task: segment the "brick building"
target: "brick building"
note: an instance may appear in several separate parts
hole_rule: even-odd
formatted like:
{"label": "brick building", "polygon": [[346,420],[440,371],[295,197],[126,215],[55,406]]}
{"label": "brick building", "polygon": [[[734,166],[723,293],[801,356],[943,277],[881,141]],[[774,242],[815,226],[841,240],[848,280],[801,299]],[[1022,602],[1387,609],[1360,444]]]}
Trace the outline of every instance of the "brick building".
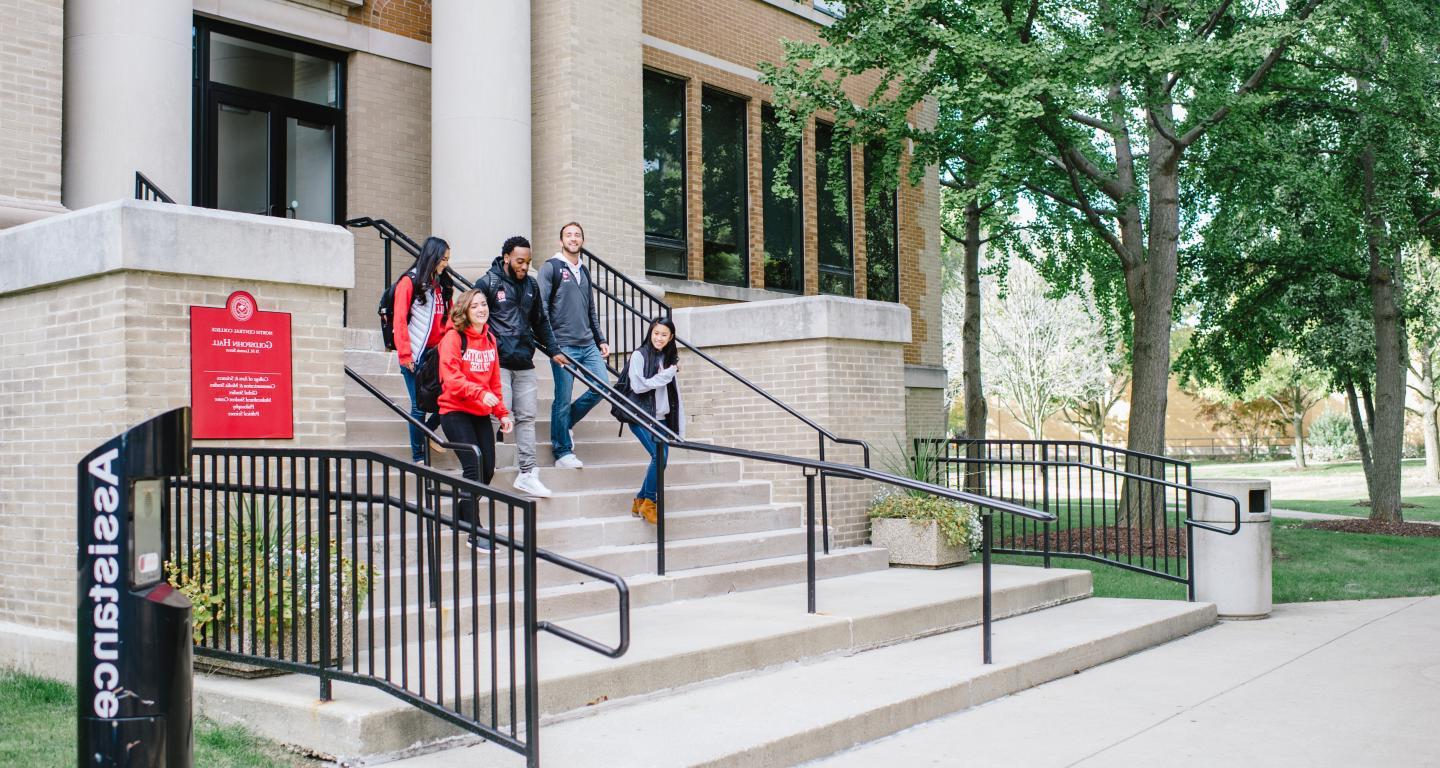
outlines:
{"label": "brick building", "polygon": [[[811,120],[790,172],[794,198],[774,196],[771,183],[785,156],[758,67],[780,59],[783,38],[814,40],[842,6],[818,0],[222,0],[0,0],[0,313],[11,330],[0,345],[0,435],[0,624],[14,619],[37,631],[70,629],[74,462],[100,440],[166,408],[188,403],[184,307],[222,303],[228,290],[250,290],[263,305],[303,318],[306,340],[297,347],[297,441],[312,446],[346,444],[343,356],[355,330],[371,330],[385,274],[379,238],[334,227],[355,216],[383,217],[416,238],[436,233],[452,243],[456,270],[477,277],[512,233],[530,236],[539,261],[555,250],[563,222],[582,221],[590,249],[679,308],[682,334],[836,432],[883,446],[943,428],[937,178],[901,187],[887,203],[872,207],[865,148],[834,146],[825,114]],[[695,379],[690,415],[701,436],[746,447],[810,452],[815,435],[740,402],[748,394],[721,380]],[[840,545],[864,543],[866,487],[835,489],[830,510]],[[139,172],[182,206],[178,214],[133,203]],[[774,475],[776,501],[803,499],[803,482]],[[831,157],[840,157],[849,184],[826,180]],[[99,376],[95,366],[109,358],[121,369]],[[70,308],[79,302],[108,321]]]}

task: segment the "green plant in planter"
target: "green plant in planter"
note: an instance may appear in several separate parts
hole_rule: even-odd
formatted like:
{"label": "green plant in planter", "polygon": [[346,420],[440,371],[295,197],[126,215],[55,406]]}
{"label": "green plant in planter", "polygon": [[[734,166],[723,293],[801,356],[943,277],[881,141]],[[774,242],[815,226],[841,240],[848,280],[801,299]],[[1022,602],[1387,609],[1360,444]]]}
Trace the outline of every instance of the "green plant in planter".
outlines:
{"label": "green plant in planter", "polygon": [[[295,533],[289,523],[289,511],[276,499],[262,512],[244,497],[236,496],[229,506],[229,537],[215,530],[207,531],[201,544],[165,566],[169,583],[188,597],[193,604],[192,623],[194,640],[199,643],[207,631],[218,632],[232,631],[232,619],[245,616],[245,631],[278,646],[283,637],[319,616],[322,560],[328,558],[331,595],[338,590],[348,598],[341,601],[341,610],[348,610],[351,595],[363,602],[379,572],[377,568],[353,562],[342,554],[338,540],[324,547],[317,532]],[[207,571],[196,568],[203,558]]]}
{"label": "green plant in planter", "polygon": [[[947,542],[952,546],[962,546],[973,552],[981,544],[981,527],[978,512],[973,506],[918,490],[886,487],[872,499],[868,508],[868,516],[872,519],[905,519],[920,522],[936,521]],[[893,474],[921,482],[936,484],[944,465],[936,461],[943,457],[944,443],[938,439],[921,439],[912,451],[906,451],[907,446],[897,437],[895,450],[886,463],[887,469]]]}

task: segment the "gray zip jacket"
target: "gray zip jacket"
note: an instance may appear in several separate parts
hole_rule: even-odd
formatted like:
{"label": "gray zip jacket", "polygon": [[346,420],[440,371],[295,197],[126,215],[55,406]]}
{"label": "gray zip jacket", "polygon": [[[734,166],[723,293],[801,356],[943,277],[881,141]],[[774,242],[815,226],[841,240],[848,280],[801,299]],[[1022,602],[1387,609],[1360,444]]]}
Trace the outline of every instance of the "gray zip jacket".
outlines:
{"label": "gray zip jacket", "polygon": [[558,252],[539,269],[538,283],[556,343],[562,346],[579,347],[598,346],[606,341],[598,319],[598,312],[592,297],[589,271],[582,260],[579,266],[573,270],[563,254]]}

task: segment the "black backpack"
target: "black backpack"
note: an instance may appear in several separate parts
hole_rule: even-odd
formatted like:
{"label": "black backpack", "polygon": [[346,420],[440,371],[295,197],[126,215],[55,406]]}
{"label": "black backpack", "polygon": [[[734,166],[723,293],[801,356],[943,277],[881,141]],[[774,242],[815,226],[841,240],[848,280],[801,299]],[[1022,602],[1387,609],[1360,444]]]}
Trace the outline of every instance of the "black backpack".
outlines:
{"label": "black backpack", "polygon": [[[391,351],[395,350],[393,321],[394,323],[394,297],[399,278],[381,294],[377,308],[383,345],[386,350]],[[401,277],[411,276],[408,269]]]}
{"label": "black backpack", "polygon": [[[439,372],[439,349],[437,345],[434,353],[426,356],[416,372],[416,407],[424,413],[437,413],[439,409],[438,400],[442,391],[442,384]],[[462,356],[468,348],[468,340],[466,334],[459,333]]]}

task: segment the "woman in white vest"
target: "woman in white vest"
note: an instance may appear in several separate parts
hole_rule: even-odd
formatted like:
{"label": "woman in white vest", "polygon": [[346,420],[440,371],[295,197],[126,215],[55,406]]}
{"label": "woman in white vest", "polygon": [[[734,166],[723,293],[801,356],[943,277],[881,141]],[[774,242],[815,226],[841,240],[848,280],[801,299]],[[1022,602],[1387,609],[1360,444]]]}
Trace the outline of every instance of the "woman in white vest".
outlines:
{"label": "woman in white vest", "polygon": [[[394,292],[394,340],[402,376],[412,403],[411,416],[433,428],[440,422],[438,414],[425,415],[416,404],[416,378],[420,365],[427,355],[437,354],[436,347],[450,326],[448,319],[452,286],[445,273],[450,259],[450,250],[447,241],[431,235],[425,242],[414,266],[397,281]],[[411,424],[410,435],[413,462],[420,463],[424,458],[425,433]]]}

